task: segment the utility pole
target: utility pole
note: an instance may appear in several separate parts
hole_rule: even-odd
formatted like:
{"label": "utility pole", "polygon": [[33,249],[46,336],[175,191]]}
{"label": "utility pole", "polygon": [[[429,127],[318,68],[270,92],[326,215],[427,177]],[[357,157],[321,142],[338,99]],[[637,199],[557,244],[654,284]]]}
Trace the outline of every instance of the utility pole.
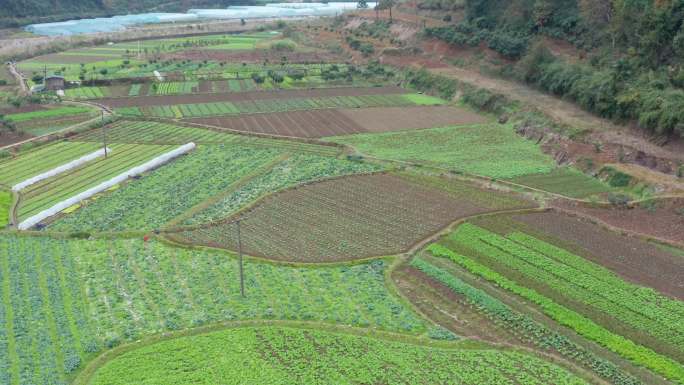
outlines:
{"label": "utility pole", "polygon": [[239,267],[240,289],[241,297],[245,298],[244,285],[244,281],[243,260],[241,240],[241,235],[240,228],[242,219],[238,219],[236,222],[237,228],[238,251],[239,261]]}
{"label": "utility pole", "polygon": [[103,136],[103,146],[105,159],[108,157],[107,148],[106,125],[105,127],[104,120],[104,110],[101,110],[101,120]]}

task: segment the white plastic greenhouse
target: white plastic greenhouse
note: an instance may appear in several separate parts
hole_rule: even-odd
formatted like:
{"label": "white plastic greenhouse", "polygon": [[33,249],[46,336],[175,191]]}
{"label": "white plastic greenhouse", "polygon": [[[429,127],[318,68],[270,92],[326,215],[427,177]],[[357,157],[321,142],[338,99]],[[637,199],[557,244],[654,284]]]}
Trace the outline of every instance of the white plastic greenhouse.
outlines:
{"label": "white plastic greenhouse", "polygon": [[153,169],[177,157],[193,150],[197,146],[191,142],[179,147],[169,152],[163,154],[141,165],[133,168],[79,194],[60,202],[49,208],[23,221],[18,225],[18,229],[23,230],[29,229],[46,219],[74,205],[114,186],[127,180],[128,178],[136,176]]}
{"label": "white plastic greenhouse", "polygon": [[[68,35],[103,32],[113,32],[122,30],[129,26],[143,24],[153,24],[171,22],[188,22],[206,19],[240,19],[301,17],[314,16],[332,16],[350,10],[356,9],[357,2],[332,2],[330,3],[274,3],[263,6],[232,6],[225,9],[191,9],[186,13],[150,13],[130,15],[123,15],[106,18],[71,20],[63,22],[35,24],[28,25],[25,29],[30,32],[40,35]],[[376,3],[368,3],[369,8],[374,8]]]}

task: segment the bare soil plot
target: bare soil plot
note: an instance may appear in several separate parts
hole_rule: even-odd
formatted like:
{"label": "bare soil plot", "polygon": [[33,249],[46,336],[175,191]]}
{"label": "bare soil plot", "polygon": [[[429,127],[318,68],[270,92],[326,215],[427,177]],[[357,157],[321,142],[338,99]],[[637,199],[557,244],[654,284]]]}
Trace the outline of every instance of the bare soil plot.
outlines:
{"label": "bare soil plot", "polygon": [[[446,191],[423,186],[396,175],[376,174],[335,179],[292,189],[267,197],[245,215],[247,219],[242,222],[242,249],[248,254],[271,259],[304,262],[330,262],[401,253],[459,218],[489,211],[489,207],[465,193],[456,198],[454,189]],[[214,224],[203,228],[175,235],[180,241],[236,250],[234,224]],[[478,190],[479,195],[491,194],[494,200],[496,193]]]}
{"label": "bare soil plot", "polygon": [[550,205],[592,217],[615,227],[650,236],[684,244],[684,198],[663,200],[652,203],[647,203],[631,209],[610,209],[597,207],[561,200],[554,201]]}
{"label": "bare soil plot", "polygon": [[486,118],[482,116],[460,108],[439,106],[435,107],[421,106],[417,107],[386,107],[355,109],[321,110],[270,113],[232,117],[198,118],[188,120],[192,122],[242,131],[267,134],[308,138],[316,138],[370,132],[378,132],[425,128],[486,122]]}
{"label": "bare soil plot", "polygon": [[299,98],[308,98],[342,96],[378,95],[389,94],[399,94],[408,93],[404,88],[389,86],[387,87],[346,87],[322,88],[303,90],[254,91],[235,93],[205,94],[172,95],[156,96],[149,96],[122,98],[108,98],[100,99],[99,103],[115,108],[136,106],[140,107],[185,104],[189,104],[219,102],[233,102],[253,100],[265,100]]}
{"label": "bare soil plot", "polygon": [[328,136],[342,135],[365,132],[367,131],[338,110],[313,110],[311,111],[300,111],[276,113],[269,113],[229,117],[202,118],[190,119],[191,122],[242,131],[257,133],[308,138],[316,138]]}
{"label": "bare soil plot", "polygon": [[670,253],[654,244],[633,237],[623,236],[603,228],[584,219],[555,212],[542,213],[513,216],[513,219],[529,226],[540,233],[547,234],[558,240],[559,245],[606,267],[610,269],[628,280],[641,285],[648,286],[679,299],[684,299],[684,258]]}
{"label": "bare soil plot", "polygon": [[9,145],[23,141],[32,138],[33,136],[25,133],[11,132],[7,130],[0,130],[0,147],[3,146]]}
{"label": "bare soil plot", "polygon": [[340,110],[342,114],[363,128],[368,132],[380,132],[438,127],[454,125],[486,123],[488,120],[486,117],[462,108],[446,106],[423,106],[419,107],[387,107],[360,109],[348,109]]}

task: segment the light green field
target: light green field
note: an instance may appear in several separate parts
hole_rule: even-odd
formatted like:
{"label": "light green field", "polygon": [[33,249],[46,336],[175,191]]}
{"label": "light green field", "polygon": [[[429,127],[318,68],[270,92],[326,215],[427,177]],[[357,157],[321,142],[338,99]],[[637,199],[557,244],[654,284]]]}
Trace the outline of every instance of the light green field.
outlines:
{"label": "light green field", "polygon": [[460,126],[397,132],[363,134],[326,138],[328,140],[349,145],[361,153],[378,158],[421,163],[494,178],[510,178],[522,175],[551,172],[556,166],[552,158],[544,154],[534,142],[526,140],[515,133],[512,127],[498,124],[481,124],[483,125]]}
{"label": "light green field", "polygon": [[94,151],[101,147],[101,144],[95,143],[83,143],[57,142],[56,143],[42,146],[36,149],[21,154],[15,158],[8,158],[0,161],[0,184],[9,187],[29,178],[78,158]]}
{"label": "light green field", "polygon": [[612,191],[615,189],[596,178],[591,177],[578,170],[567,167],[560,167],[548,173],[525,175],[517,177],[511,179],[511,181],[517,183],[547,191],[577,198],[584,198],[593,195]]}
{"label": "light green field", "polygon": [[519,353],[491,350],[461,349],[456,343],[448,347],[427,346],[415,341],[405,342],[318,330],[268,326],[230,329],[195,336],[183,337],[161,342],[126,353],[107,363],[95,373],[90,383],[94,385],[141,384],[262,384],[388,384],[413,384],[434,385],[447,383],[478,384],[553,384],[557,385],[586,384],[583,380],[554,365],[531,356]]}
{"label": "light green field", "polygon": [[0,190],[0,231],[8,224],[9,220],[9,213],[12,203],[12,194],[8,191]]}

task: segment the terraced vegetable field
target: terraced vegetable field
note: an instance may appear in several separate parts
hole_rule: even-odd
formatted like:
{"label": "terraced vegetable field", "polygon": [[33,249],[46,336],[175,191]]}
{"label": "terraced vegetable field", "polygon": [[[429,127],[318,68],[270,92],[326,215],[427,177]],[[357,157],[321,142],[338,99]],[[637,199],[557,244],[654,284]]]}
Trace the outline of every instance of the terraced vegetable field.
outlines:
{"label": "terraced vegetable field", "polygon": [[263,113],[231,117],[202,118],[190,119],[192,122],[241,131],[293,137],[313,138],[371,132],[397,131],[411,129],[429,128],[452,124],[473,124],[486,122],[485,118],[460,108],[452,107],[426,107],[410,106],[408,107],[389,107],[311,110],[271,113]]}
{"label": "terraced vegetable field", "polygon": [[[51,226],[51,230],[64,231],[149,230],[156,229],[193,206],[222,191],[251,172],[283,156],[285,152],[272,148],[255,149],[235,146],[207,146],[198,147],[193,153],[150,173],[140,180],[133,182],[86,206],[76,212],[57,221]],[[153,195],[155,199],[147,199]]]}
{"label": "terraced vegetable field", "polygon": [[[242,245],[246,253],[271,259],[308,262],[350,260],[364,257],[397,254],[405,251],[418,241],[437,231],[456,219],[489,211],[491,207],[477,198],[471,199],[468,194],[458,194],[454,188],[451,193],[421,186],[399,176],[387,175],[372,175],[351,177],[322,182],[290,190],[267,198],[244,216]],[[235,225],[219,223],[174,235],[174,239],[216,247],[237,249],[237,241],[230,229]],[[511,207],[524,207],[525,203],[521,201],[509,200]],[[489,196],[496,201],[497,193],[478,191],[484,196]],[[444,184],[458,185],[458,181],[451,181]]]}
{"label": "terraced vegetable field", "polygon": [[[186,104],[199,104],[248,101],[282,100],[297,99],[309,99],[324,98],[393,95],[398,95],[410,93],[406,90],[398,87],[336,87],[332,88],[323,88],[299,90],[257,91],[234,93],[218,93],[137,97],[127,98],[105,98],[98,102],[113,108],[166,106]],[[415,103],[409,100],[411,104]]]}
{"label": "terraced vegetable field", "polygon": [[15,158],[8,158],[0,161],[0,184],[6,187],[10,187],[33,176],[41,173],[78,158],[94,151],[101,146],[95,143],[72,143],[64,141],[42,146],[34,150],[23,153]]}
{"label": "terraced vegetable field", "polygon": [[[223,330],[202,335],[177,338],[141,348],[120,356],[97,371],[92,378],[92,384],[119,384],[142,383],[154,378],[155,383],[180,384],[191,382],[199,384],[241,384],[246,383],[291,384],[368,383],[397,384],[442,384],[447,377],[451,383],[467,384],[484,383],[509,384],[529,384],[548,383],[568,385],[586,384],[583,380],[554,365],[521,353],[471,349],[460,349],[458,345],[427,346],[419,343],[398,342],[385,339],[324,331],[277,327],[248,327]],[[211,355],[215,360],[187,359]],[[161,365],[150,357],[161,358]]]}
{"label": "terraced vegetable field", "polygon": [[61,201],[73,196],[145,162],[161,154],[171,150],[173,146],[151,145],[124,145],[111,145],[112,150],[108,158],[99,158],[67,173],[54,176],[32,185],[21,191],[21,199],[18,208],[18,219],[21,221],[50,207]]}
{"label": "terraced vegetable field", "polygon": [[359,96],[341,96],[309,98],[272,99],[192,104],[167,105],[147,107],[127,107],[114,109],[116,113],[123,115],[161,117],[174,119],[230,115],[283,112],[335,108],[361,108],[399,106],[411,106],[416,104],[405,95],[361,95]]}
{"label": "terraced vegetable field", "polygon": [[546,314],[561,324],[630,360],[672,380],[681,382],[684,378],[684,370],[678,361],[682,361],[682,336],[681,321],[684,316],[684,304],[655,292],[631,284],[583,258],[523,233],[513,233],[504,237],[472,224],[464,224],[438,244],[429,245],[428,249],[433,255],[450,259],[472,273],[481,277],[536,304]]}
{"label": "terraced vegetable field", "polygon": [[240,296],[237,262],[223,254],[169,247],[157,242],[145,243],[141,240],[68,240],[45,237],[25,237],[2,234],[0,238],[0,250],[11,251],[0,262],[0,281],[3,295],[0,304],[1,344],[0,379],[3,383],[28,384],[64,383],[68,375],[81,367],[97,353],[121,344],[161,332],[232,320],[259,319],[311,320],[419,334],[427,330],[424,321],[390,294],[384,285],[385,261],[379,261],[347,267],[332,267],[313,269],[288,267],[247,261],[244,266],[246,298]]}
{"label": "terraced vegetable field", "polygon": [[447,127],[405,132],[371,133],[328,138],[328,140],[352,146],[359,152],[378,158],[421,163],[496,178],[510,178],[523,175],[551,172],[555,167],[553,160],[541,151],[535,143],[522,138],[510,126],[495,124],[484,124]]}

